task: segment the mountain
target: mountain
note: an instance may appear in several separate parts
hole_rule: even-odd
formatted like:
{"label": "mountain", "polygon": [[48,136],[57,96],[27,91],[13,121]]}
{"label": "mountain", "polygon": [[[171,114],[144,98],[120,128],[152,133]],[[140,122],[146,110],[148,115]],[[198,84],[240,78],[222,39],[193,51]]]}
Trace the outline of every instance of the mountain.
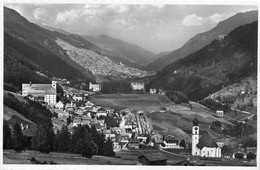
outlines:
{"label": "mountain", "polygon": [[174,62],[181,58],[185,57],[190,54],[204,47],[209,44],[214,40],[217,39],[221,39],[228,34],[233,30],[239,26],[250,23],[257,20],[258,18],[258,11],[249,11],[251,12],[239,13],[217,24],[217,26],[210,30],[206,32],[198,34],[192,38],[180,48],[171,52],[170,54],[161,57],[153,61],[153,62],[146,66],[147,71],[148,70],[156,70],[158,71],[162,69],[167,65]]}
{"label": "mountain", "polygon": [[155,56],[155,54],[140,47],[136,45],[131,44],[123,41],[119,39],[112,38],[106,35],[84,35],[86,36],[81,36],[85,39],[90,42],[91,42],[96,45],[103,49],[109,53],[111,53],[113,55],[120,56],[120,57],[125,59],[132,63],[140,66],[144,66],[148,64],[152,61]]}
{"label": "mountain", "polygon": [[257,33],[258,29],[257,20],[255,22],[241,26],[232,31],[223,39],[215,40],[208,45],[184,58],[180,59],[173,63],[168,65],[155,76],[147,87],[159,87],[168,90],[183,91],[192,100],[200,100],[218,90],[222,88],[222,86],[238,81],[243,78],[257,74]]}
{"label": "mountain", "polygon": [[57,32],[50,31],[30,22],[14,10],[5,7],[4,10],[4,69],[5,73],[4,74],[5,82],[21,88],[21,82],[29,82],[32,77],[32,81],[40,83],[48,81],[35,73],[39,72],[50,77],[57,77],[71,79],[85,79],[90,81],[94,79],[94,76],[87,70],[70,59],[64,50],[57,45],[55,41],[57,38],[61,38],[76,46],[91,49],[100,49],[97,46],[77,36],[73,35],[68,36]]}
{"label": "mountain", "polygon": [[66,31],[62,29],[57,28],[46,25],[44,25],[40,23],[35,23],[40,26],[41,26],[41,27],[54,32],[54,31],[57,32],[58,32],[65,35],[70,35],[71,33]]}

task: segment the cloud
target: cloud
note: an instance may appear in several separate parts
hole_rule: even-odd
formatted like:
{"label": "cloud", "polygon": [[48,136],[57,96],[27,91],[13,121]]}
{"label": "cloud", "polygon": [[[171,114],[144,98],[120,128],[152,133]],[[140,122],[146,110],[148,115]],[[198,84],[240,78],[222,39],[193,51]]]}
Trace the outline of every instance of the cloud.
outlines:
{"label": "cloud", "polygon": [[55,18],[55,23],[60,24],[70,24],[81,15],[81,11],[80,10],[72,9],[70,10],[58,13],[56,19]]}
{"label": "cloud", "polygon": [[211,24],[215,24],[219,23],[219,22],[224,20],[232,16],[233,15],[235,15],[235,13],[224,13],[222,14],[216,13],[208,17],[209,22],[213,23]]}
{"label": "cloud", "polygon": [[49,13],[48,12],[46,9],[42,8],[38,8],[34,10],[32,14],[35,19],[38,20],[46,20],[44,19],[48,18]]}
{"label": "cloud", "polygon": [[204,19],[203,18],[198,16],[195,14],[190,14],[192,15],[187,15],[183,20],[182,24],[185,26],[195,26],[202,25],[204,23]]}
{"label": "cloud", "polygon": [[236,14],[233,12],[230,13],[224,13],[220,14],[218,13],[214,13],[214,14],[207,17],[204,17],[198,16],[195,14],[188,15],[183,19],[182,24],[185,26],[199,26],[204,24],[208,24],[215,25],[224,20]]}
{"label": "cloud", "polygon": [[117,19],[109,23],[109,27],[116,30],[125,30],[132,31],[139,30],[141,28],[140,23],[141,22],[135,19],[127,18],[119,18],[121,19]]}

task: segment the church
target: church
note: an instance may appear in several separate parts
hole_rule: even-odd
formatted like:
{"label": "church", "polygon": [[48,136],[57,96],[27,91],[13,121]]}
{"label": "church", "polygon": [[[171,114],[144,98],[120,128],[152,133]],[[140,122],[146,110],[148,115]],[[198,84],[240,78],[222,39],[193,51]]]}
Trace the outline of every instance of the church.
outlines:
{"label": "church", "polygon": [[199,121],[196,116],[192,122],[193,123],[192,130],[192,156],[209,157],[221,158],[221,149],[210,135],[206,134],[205,134],[200,137],[199,134]]}

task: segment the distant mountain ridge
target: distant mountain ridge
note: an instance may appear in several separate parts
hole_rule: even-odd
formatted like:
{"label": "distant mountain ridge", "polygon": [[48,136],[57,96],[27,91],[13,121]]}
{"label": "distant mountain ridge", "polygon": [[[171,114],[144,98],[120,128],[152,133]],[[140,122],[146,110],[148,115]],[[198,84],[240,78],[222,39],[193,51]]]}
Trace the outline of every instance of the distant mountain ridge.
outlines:
{"label": "distant mountain ridge", "polygon": [[219,23],[215,27],[210,30],[203,33],[198,34],[192,38],[180,48],[171,52],[171,53],[158,58],[148,65],[146,67],[147,70],[154,70],[158,71],[162,69],[169,64],[174,62],[181,58],[185,57],[190,54],[204,47],[212,42],[213,40],[222,38],[239,26],[250,23],[257,20],[258,18],[258,11],[251,11],[243,13],[239,13]]}
{"label": "distant mountain ridge", "polygon": [[106,35],[82,35],[83,38],[92,43],[98,46],[106,51],[111,53],[113,56],[113,54],[121,57],[133,63],[138,64],[142,66],[144,66],[151,62],[155,56],[155,54],[136,45],[131,44],[123,41],[119,39],[113,38]]}
{"label": "distant mountain ridge", "polygon": [[88,78],[93,79],[93,75],[87,70],[71,60],[62,49],[55,43],[56,37],[62,38],[76,46],[86,47],[84,48],[98,49],[98,47],[90,43],[83,39],[73,36],[68,36],[55,32],[50,31],[30,22],[14,10],[4,7],[4,40],[5,44],[11,48],[13,48],[16,54],[11,56],[12,57],[19,55],[23,56],[19,59],[26,60],[30,60],[30,62],[37,66],[40,72],[47,72],[49,76],[53,76],[70,79],[77,78]]}
{"label": "distant mountain ridge", "polygon": [[166,90],[181,91],[187,94],[190,99],[195,101],[200,100],[218,90],[222,88],[222,86],[235,82],[243,78],[257,74],[257,41],[258,23],[256,20],[255,22],[241,26],[232,31],[223,39],[215,40],[208,45],[193,53],[168,65],[156,75],[154,79],[150,81],[149,87],[159,87]]}

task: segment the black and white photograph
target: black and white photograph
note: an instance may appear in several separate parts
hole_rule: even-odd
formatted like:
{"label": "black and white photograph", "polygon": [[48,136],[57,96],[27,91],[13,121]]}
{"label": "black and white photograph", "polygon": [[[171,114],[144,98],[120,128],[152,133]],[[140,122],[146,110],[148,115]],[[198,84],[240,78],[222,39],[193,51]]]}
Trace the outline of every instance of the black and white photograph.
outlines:
{"label": "black and white photograph", "polygon": [[56,1],[6,1],[2,2],[2,56],[1,60],[2,94],[2,132],[1,146],[2,168],[7,169],[43,169],[47,167],[51,169],[63,168],[70,169],[106,168],[111,169],[134,168],[182,168],[186,166],[230,168],[242,168],[259,169],[258,131],[259,119],[257,115],[258,47],[258,0],[240,1],[197,1],[126,1]]}

